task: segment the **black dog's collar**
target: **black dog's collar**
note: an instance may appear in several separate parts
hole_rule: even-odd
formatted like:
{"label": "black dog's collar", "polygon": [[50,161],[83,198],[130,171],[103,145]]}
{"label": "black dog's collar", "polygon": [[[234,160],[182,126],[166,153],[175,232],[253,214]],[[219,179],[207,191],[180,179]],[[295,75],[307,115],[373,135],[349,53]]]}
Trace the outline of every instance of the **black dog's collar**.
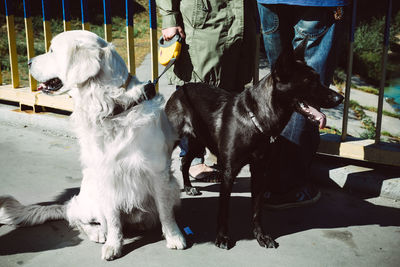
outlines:
{"label": "black dog's collar", "polygon": [[[253,112],[249,111],[248,110],[248,115],[249,115],[253,123],[259,132],[262,133],[264,132],[261,126],[261,125]],[[277,137],[275,136],[270,136],[270,138],[269,142],[272,143],[276,141]]]}
{"label": "black dog's collar", "polygon": [[[155,84],[150,82],[143,87],[143,91],[139,98],[135,101],[133,102],[125,109],[120,105],[116,105],[112,113],[109,117],[112,117],[120,114],[126,110],[128,110],[143,102],[143,101],[150,100],[156,96],[156,93]],[[127,80],[124,85],[128,85],[132,77],[130,74]]]}
{"label": "black dog's collar", "polygon": [[253,112],[249,111],[248,112],[248,113],[253,123],[258,130],[259,130],[262,134],[263,130],[259,122],[255,116]]}

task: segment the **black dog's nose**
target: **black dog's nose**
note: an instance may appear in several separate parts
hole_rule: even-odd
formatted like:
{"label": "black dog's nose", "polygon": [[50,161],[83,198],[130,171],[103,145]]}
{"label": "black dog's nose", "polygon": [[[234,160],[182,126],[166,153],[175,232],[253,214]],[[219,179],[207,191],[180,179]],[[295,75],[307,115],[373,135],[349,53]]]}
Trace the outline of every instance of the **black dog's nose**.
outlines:
{"label": "black dog's nose", "polygon": [[344,100],[344,96],[343,96],[340,94],[336,94],[334,98],[334,102],[338,103],[336,104],[339,105]]}

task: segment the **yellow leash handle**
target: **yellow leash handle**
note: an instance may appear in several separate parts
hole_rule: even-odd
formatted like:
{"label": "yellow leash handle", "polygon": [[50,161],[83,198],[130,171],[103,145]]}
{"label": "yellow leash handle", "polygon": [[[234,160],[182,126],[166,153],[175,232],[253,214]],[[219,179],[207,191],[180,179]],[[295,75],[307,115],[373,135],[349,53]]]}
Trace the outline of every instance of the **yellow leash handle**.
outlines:
{"label": "yellow leash handle", "polygon": [[161,37],[158,42],[159,46],[158,57],[159,63],[164,66],[165,66],[169,63],[172,58],[177,59],[181,51],[182,44],[182,40],[180,36],[177,34],[171,40],[167,41],[166,41]]}

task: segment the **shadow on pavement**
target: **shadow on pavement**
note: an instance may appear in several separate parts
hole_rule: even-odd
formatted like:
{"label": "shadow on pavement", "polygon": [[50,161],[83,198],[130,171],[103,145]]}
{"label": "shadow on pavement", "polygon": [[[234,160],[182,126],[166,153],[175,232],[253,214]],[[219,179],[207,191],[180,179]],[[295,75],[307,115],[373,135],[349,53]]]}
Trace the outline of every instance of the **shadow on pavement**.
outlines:
{"label": "shadow on pavement", "polygon": [[[336,228],[367,225],[392,226],[400,226],[400,209],[376,205],[337,189],[324,188],[319,202],[312,206],[278,211],[264,210],[263,221],[266,233],[270,234],[273,238],[277,238],[312,229],[323,229],[332,230]],[[0,255],[10,255],[20,253],[43,251],[75,246],[81,243],[78,230],[70,229],[66,221],[56,221],[33,227],[17,228],[0,237]],[[218,196],[203,197],[209,192],[219,192],[219,184],[206,184],[198,187],[204,192],[203,196],[192,197],[182,199],[182,204],[177,213],[177,221],[181,228],[189,227],[194,234],[187,237],[189,247],[194,244],[214,242],[216,230],[216,222],[218,206]],[[230,236],[234,242],[245,239],[253,240],[251,221],[251,199],[247,196],[231,196],[230,221]],[[153,230],[144,232],[136,231],[128,228],[124,230],[125,240],[123,251],[123,256],[143,246],[163,240],[159,226]],[[249,193],[249,178],[239,178],[233,188],[233,193]],[[65,201],[80,190],[72,187],[56,198],[55,202]],[[338,237],[346,235],[346,233],[332,233]]]}
{"label": "shadow on pavement", "polygon": [[30,227],[17,228],[6,234],[0,237],[0,255],[10,255],[31,252],[38,252],[75,246],[81,243],[82,239],[78,237],[80,231],[73,229],[71,229],[66,221],[54,221],[52,222],[48,222],[42,225]]}
{"label": "shadow on pavement", "polygon": [[[82,239],[78,237],[80,231],[70,228],[67,221],[59,220],[61,221],[56,221],[48,222],[44,224],[31,227],[23,227],[17,228],[0,237],[0,255],[9,255],[30,252],[37,252],[75,246],[81,243]],[[79,194],[79,188],[70,188],[65,190],[51,202],[37,203],[41,205],[61,204],[70,199],[74,195]]]}
{"label": "shadow on pavement", "polygon": [[[400,226],[400,209],[375,205],[339,189],[323,188],[321,198],[316,204],[306,207],[275,211],[265,209],[263,215],[264,230],[274,238],[281,237],[312,229],[331,229],[354,226],[370,225],[389,226]],[[189,226],[194,234],[192,238],[194,243],[213,242],[215,238],[218,203],[218,197],[198,197],[186,198],[182,200],[182,206],[178,214],[177,220],[183,228]],[[232,196],[230,206],[230,237],[235,241],[246,239],[253,239],[251,221],[251,201],[250,197],[244,196]],[[245,193],[249,192],[249,178],[240,178],[233,187],[233,193]],[[202,187],[197,187],[203,192],[219,192],[219,184],[215,184]],[[340,236],[341,232],[336,234]]]}

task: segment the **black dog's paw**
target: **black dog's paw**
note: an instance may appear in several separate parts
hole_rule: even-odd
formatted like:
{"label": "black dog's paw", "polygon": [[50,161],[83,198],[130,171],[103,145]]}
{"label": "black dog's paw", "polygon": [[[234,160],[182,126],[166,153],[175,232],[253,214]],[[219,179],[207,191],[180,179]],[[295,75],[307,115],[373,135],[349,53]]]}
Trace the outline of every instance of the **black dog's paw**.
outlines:
{"label": "black dog's paw", "polygon": [[222,235],[218,235],[215,241],[215,245],[220,248],[222,249],[226,249],[228,250],[232,247],[232,243],[229,237],[227,236]]}
{"label": "black dog's paw", "polygon": [[185,186],[184,189],[187,195],[194,196],[203,194],[196,188],[194,187]]}
{"label": "black dog's paw", "polygon": [[256,238],[258,242],[261,247],[270,248],[277,248],[279,245],[275,240],[268,235],[264,234],[258,234],[257,233]]}

